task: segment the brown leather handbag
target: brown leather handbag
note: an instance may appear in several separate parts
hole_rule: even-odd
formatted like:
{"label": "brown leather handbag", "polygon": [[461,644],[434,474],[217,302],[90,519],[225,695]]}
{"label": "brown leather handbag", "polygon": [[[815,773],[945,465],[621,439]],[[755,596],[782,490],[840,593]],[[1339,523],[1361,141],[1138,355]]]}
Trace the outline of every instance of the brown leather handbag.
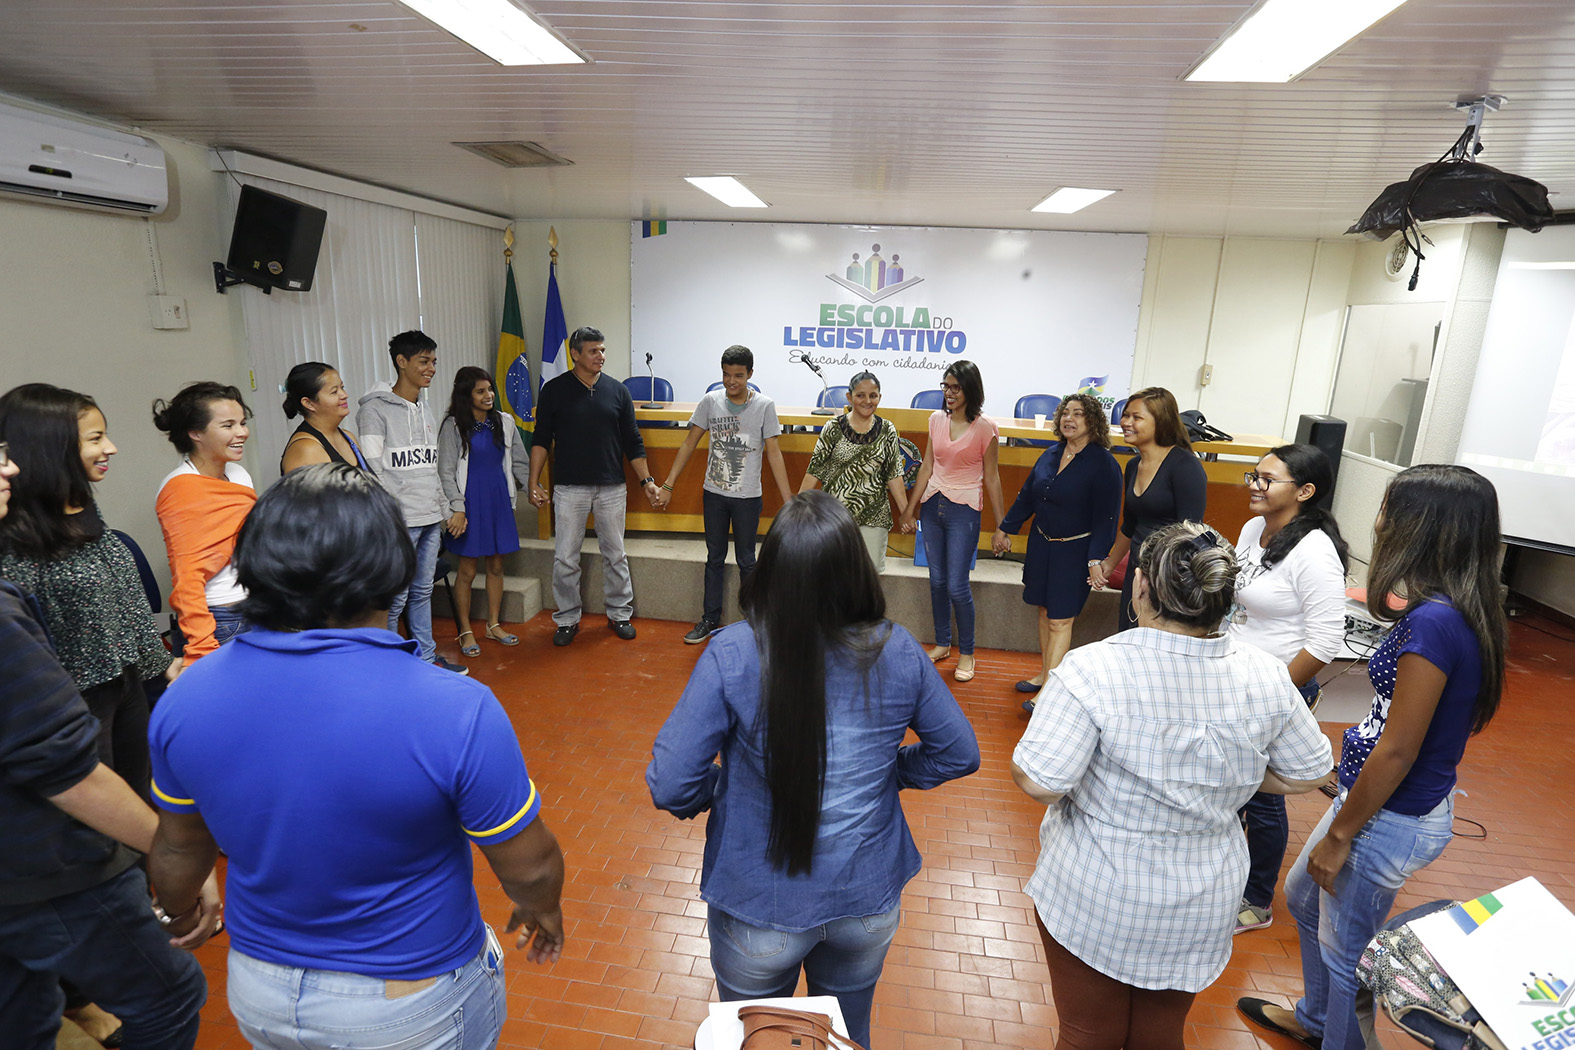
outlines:
{"label": "brown leather handbag", "polygon": [[739,1008],[738,1015],[743,1024],[745,1034],[739,1050],[857,1050],[864,1050],[858,1044],[834,1031],[828,1015],[772,1006],[749,1006]]}

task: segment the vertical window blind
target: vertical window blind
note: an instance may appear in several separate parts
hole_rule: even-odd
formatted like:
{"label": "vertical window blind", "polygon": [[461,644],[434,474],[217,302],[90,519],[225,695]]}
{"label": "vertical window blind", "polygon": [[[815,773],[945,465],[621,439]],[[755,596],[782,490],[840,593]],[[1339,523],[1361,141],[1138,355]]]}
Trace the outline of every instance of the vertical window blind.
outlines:
{"label": "vertical window blind", "polygon": [[[260,488],[276,480],[283,447],[298,421],[284,418],[280,388],[293,365],[313,360],[331,364],[342,374],[352,404],[346,428],[355,431],[355,407],[361,396],[378,384],[386,387],[395,378],[386,345],[395,333],[420,328],[438,342],[438,372],[429,390],[429,409],[436,421],[445,411],[455,371],[466,364],[491,368],[501,314],[503,267],[501,230],[242,173],[241,182],[326,210],[327,220],[312,289],[304,293],[277,291],[270,295],[248,285],[230,289],[230,294],[240,294],[249,358],[257,389],[251,400],[255,477]],[[240,194],[233,179],[228,186],[232,207]]]}

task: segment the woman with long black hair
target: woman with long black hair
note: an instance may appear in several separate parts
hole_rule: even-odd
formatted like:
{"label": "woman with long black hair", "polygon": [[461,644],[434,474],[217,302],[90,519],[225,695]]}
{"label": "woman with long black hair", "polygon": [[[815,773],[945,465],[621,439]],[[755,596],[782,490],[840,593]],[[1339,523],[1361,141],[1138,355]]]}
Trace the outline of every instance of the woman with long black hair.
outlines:
{"label": "woman with long black hair", "polygon": [[505,646],[518,645],[519,638],[505,629],[500,621],[503,590],[503,555],[520,550],[518,528],[514,514],[518,490],[528,485],[530,461],[512,422],[497,409],[492,375],[482,368],[467,365],[456,372],[449,409],[438,429],[438,472],[449,514],[444,527],[450,538],[446,545],[459,559],[454,598],[456,616],[463,627],[457,640],[464,657],[480,656],[480,649],[469,624],[472,584],[480,561],[484,560],[487,604],[486,637]]}
{"label": "woman with long black hair", "polygon": [[[899,788],[931,788],[977,770],[980,757],[975,733],[916,639],[886,618],[884,596],[855,522],[840,501],[814,490],[793,497],[776,516],[741,599],[747,620],[714,633],[680,700],[656,739],[646,777],[655,805],[685,820],[710,809],[700,890],[709,907],[711,959],[723,1001],[792,995],[802,966],[811,995],[836,994],[852,1039],[868,1047],[871,999],[898,922],[901,891],[922,864],[898,802]],[[919,742],[901,745],[911,727]]]}
{"label": "woman with long black hair", "polygon": [[1454,787],[1467,741],[1490,724],[1504,687],[1507,623],[1499,588],[1499,514],[1495,489],[1486,478],[1462,466],[1427,464],[1404,469],[1391,480],[1378,516],[1367,584],[1367,608],[1374,617],[1395,624],[1368,663],[1375,694],[1368,718],[1345,732],[1338,772],[1340,791],[1286,878],[1286,896],[1299,930],[1305,993],[1292,1009],[1256,998],[1240,998],[1237,1008],[1257,1026],[1327,1050],[1361,1050],[1365,1042],[1355,1010],[1356,962],[1385,919],[1406,879],[1441,855],[1452,838]]}
{"label": "woman with long black hair", "polygon": [[148,791],[148,699],[143,685],[180,670],[161,640],[132,554],[106,524],[93,496],[93,486],[107,475],[111,457],[116,454],[103,413],[91,396],[36,382],[16,387],[0,398],[0,435],[23,470],[13,486],[9,514],[0,525],[0,575],[30,592],[40,604],[61,661],[100,724],[98,757],[146,798]]}
{"label": "woman with long black hair", "polygon": [[[1285,664],[1291,679],[1311,708],[1320,696],[1316,673],[1340,654],[1344,635],[1345,576],[1348,549],[1327,504],[1332,487],[1332,468],[1326,453],[1311,444],[1289,444],[1271,449],[1245,477],[1253,517],[1244,525],[1235,549],[1239,570],[1228,629],[1231,636],[1265,650]],[[1237,933],[1269,926],[1272,920],[1272,899],[1288,842],[1289,824],[1283,795],[1259,791],[1243,808],[1251,865],[1238,916]]]}

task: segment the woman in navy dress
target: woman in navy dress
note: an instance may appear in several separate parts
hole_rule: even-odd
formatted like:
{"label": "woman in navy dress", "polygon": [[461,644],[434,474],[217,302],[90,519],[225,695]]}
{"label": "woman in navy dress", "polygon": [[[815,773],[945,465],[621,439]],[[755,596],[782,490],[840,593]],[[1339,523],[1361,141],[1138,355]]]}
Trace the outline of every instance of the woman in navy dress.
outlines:
{"label": "woman in navy dress", "polygon": [[518,529],[513,510],[517,493],[528,481],[529,463],[513,424],[495,408],[496,397],[491,375],[485,369],[469,366],[457,370],[448,413],[439,426],[438,473],[451,514],[444,526],[450,537],[447,546],[460,559],[454,595],[456,617],[468,627],[459,634],[461,654],[470,658],[481,654],[474,633],[468,629],[472,586],[479,559],[486,559],[487,637],[506,646],[518,645],[519,638],[502,627],[503,555],[519,551]]}
{"label": "woman in navy dress", "polygon": [[[1131,549],[1133,564],[1144,540],[1155,530],[1177,521],[1203,521],[1207,480],[1204,468],[1194,454],[1174,396],[1166,388],[1150,387],[1131,394],[1120,422],[1125,442],[1136,451],[1124,471],[1124,506],[1120,532],[1107,556],[1089,567],[1091,584],[1101,587]],[[1137,626],[1132,601],[1132,574],[1129,569],[1124,578],[1117,629],[1124,632]]]}
{"label": "woman in navy dress", "polygon": [[998,554],[1010,549],[1010,539],[1031,516],[1035,524],[1027,539],[1023,601],[1039,608],[1038,631],[1042,657],[1041,674],[1016,684],[1017,691],[1037,693],[1070,648],[1073,622],[1084,606],[1090,591],[1089,570],[1113,544],[1120,510],[1122,481],[1120,470],[1110,450],[1109,426],[1098,399],[1080,392],[1063,398],[1052,424],[1060,439],[1041,455],[994,536],[993,547]]}

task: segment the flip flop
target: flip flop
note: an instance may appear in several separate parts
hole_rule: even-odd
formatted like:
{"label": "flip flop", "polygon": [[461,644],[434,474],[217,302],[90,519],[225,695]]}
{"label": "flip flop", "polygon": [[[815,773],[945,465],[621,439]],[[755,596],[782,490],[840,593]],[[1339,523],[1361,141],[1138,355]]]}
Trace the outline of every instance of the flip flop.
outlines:
{"label": "flip flop", "polygon": [[502,630],[501,623],[488,625],[486,632],[487,637],[505,646],[514,646],[519,644],[519,638],[515,635],[506,631],[502,631],[501,635],[492,632]]}
{"label": "flip flop", "polygon": [[[456,641],[460,643],[459,647],[462,655],[466,657],[476,657],[481,654],[481,650],[472,631],[467,630],[458,635]],[[468,644],[463,644],[463,638],[468,635],[472,638],[472,642]]]}

